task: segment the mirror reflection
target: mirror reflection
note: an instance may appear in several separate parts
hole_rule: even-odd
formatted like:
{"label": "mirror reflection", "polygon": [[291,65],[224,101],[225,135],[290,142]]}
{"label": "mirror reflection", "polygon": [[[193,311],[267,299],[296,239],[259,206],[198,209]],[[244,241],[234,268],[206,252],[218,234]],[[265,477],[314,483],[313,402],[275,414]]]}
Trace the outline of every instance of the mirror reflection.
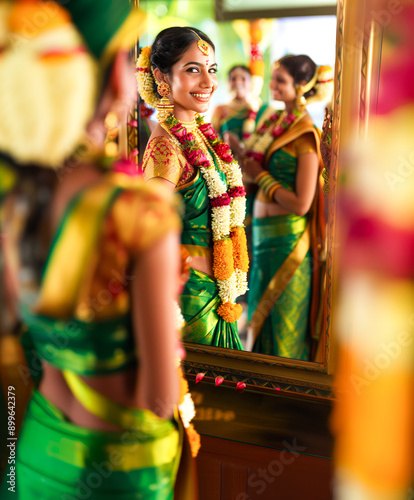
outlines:
{"label": "mirror reflection", "polygon": [[[317,342],[323,328],[325,229],[326,221],[322,189],[320,140],[324,109],[330,103],[333,87],[333,67],[336,25],[334,16],[252,21],[242,20],[215,25],[206,18],[202,21],[210,30],[199,30],[197,19],[188,19],[189,26],[149,33],[141,39],[140,46],[152,45],[142,52],[137,64],[141,82],[141,96],[148,106],[140,118],[148,130],[148,139],[142,164],[147,181],[180,193],[184,206],[182,244],[191,257],[189,277],[181,295],[181,309],[185,320],[184,341],[302,360],[317,360],[323,355]],[[212,37],[224,28],[231,33],[232,47],[244,46],[238,61],[223,43],[222,36]],[[163,24],[169,26],[186,24],[166,15]],[[246,251],[250,257],[247,293],[246,272]],[[324,44],[315,41],[322,29],[326,35]],[[149,116],[151,107],[158,108],[158,116]],[[155,95],[155,100],[148,100],[148,93]]]}

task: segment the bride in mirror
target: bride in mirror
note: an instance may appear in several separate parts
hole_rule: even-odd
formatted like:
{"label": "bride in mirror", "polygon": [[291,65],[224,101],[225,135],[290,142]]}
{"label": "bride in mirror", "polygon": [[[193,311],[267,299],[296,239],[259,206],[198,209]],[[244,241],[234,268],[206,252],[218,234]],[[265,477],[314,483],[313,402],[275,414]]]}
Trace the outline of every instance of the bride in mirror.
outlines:
{"label": "bride in mirror", "polygon": [[[253,214],[253,262],[249,285],[248,304],[248,316],[249,324],[247,349],[260,353],[302,360],[314,360],[317,345],[318,333],[316,325],[318,317],[320,289],[320,269],[325,237],[324,202],[322,190],[320,147],[320,134],[306,110],[307,103],[329,99],[333,89],[332,69],[326,66],[317,67],[313,60],[305,55],[285,57],[276,62],[272,71],[270,86],[272,98],[285,104],[285,109],[278,111],[265,106],[259,110],[256,131],[246,142],[246,149],[243,153],[243,172],[258,185]],[[241,155],[240,146],[232,137],[232,145]]]}
{"label": "bride in mirror", "polygon": [[138,90],[145,102],[153,108],[157,107],[159,123],[152,133],[146,148],[143,163],[144,176],[149,183],[156,183],[181,195],[184,207],[181,243],[188,251],[191,257],[190,275],[180,298],[182,312],[185,322],[183,341],[241,350],[242,346],[238,335],[237,324],[242,308],[236,301],[237,297],[244,294],[247,288],[248,261],[246,239],[243,226],[245,215],[245,195],[240,168],[234,160],[228,145],[221,141],[211,125],[204,122],[200,115],[208,110],[211,98],[218,85],[214,45],[207,35],[195,28],[173,27],[161,31],[156,37],[152,46],[143,49],[137,63]]}

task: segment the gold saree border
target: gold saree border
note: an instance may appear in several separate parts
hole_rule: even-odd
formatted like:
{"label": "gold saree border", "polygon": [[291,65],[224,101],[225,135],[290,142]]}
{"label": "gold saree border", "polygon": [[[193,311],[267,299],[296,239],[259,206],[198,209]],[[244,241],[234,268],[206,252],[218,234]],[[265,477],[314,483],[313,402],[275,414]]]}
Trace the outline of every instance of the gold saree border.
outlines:
{"label": "gold saree border", "polygon": [[[44,276],[39,299],[34,309],[37,314],[55,317],[67,317],[73,312],[80,288],[82,285],[88,263],[94,250],[94,244],[101,230],[101,225],[98,221],[105,215],[108,206],[118,188],[108,183],[101,183],[84,193],[74,207],[72,211],[67,214],[62,231],[55,242]],[[84,231],[84,219],[93,219],[93,223],[89,225],[89,231]]]}
{"label": "gold saree border", "polygon": [[[149,410],[128,408],[118,404],[100,393],[88,385],[76,374],[68,370],[63,370],[63,375],[70,389],[81,405],[91,413],[104,421],[128,430],[132,433],[137,432],[150,433],[155,431],[161,434],[157,439],[156,450],[152,441],[138,443],[138,452],[125,458],[120,470],[131,470],[148,467],[157,467],[173,461],[179,456],[182,448],[183,431],[182,426],[178,424],[179,429],[175,433],[173,422],[159,417]],[[107,445],[108,449],[121,450],[124,445]],[[174,463],[174,478],[177,472],[179,461]],[[178,420],[177,414],[174,419]]]}
{"label": "gold saree border", "polygon": [[295,247],[274,275],[263,294],[251,318],[250,325],[252,329],[253,339],[254,344],[262,328],[265,321],[269,315],[276,302],[288,284],[303,261],[310,247],[310,225],[308,223],[302,235],[298,241]]}

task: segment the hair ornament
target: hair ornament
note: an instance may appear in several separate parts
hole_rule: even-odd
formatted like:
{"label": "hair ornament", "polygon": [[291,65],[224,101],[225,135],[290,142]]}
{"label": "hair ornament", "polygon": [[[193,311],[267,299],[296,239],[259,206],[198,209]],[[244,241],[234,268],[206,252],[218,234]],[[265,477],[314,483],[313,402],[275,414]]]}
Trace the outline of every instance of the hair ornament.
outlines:
{"label": "hair ornament", "polygon": [[[68,11],[57,3],[49,2],[54,16],[46,15],[48,7],[45,2],[13,1],[15,2],[0,2],[0,75],[0,89],[2,116],[0,124],[0,151],[11,157],[20,165],[34,164],[47,168],[61,168],[63,163],[83,139],[86,127],[94,114],[99,91],[99,64],[86,48],[85,43],[76,27],[71,23]],[[27,35],[27,19],[44,19],[44,23],[31,23],[29,39]],[[22,83],[28,78],[30,79],[30,85]],[[14,43],[18,40],[24,40],[24,43]],[[0,186],[3,186],[3,178],[0,179]]]}
{"label": "hair ornament", "polygon": [[136,74],[138,89],[140,95],[146,104],[152,108],[156,108],[160,100],[154,92],[154,87],[155,79],[152,73],[151,65],[150,61],[151,45],[142,49],[137,61],[136,66],[137,70]]}
{"label": "hair ornament", "polygon": [[296,85],[296,99],[295,103],[296,107],[300,109],[305,107],[308,103],[308,102],[304,95],[305,94],[311,90],[315,85],[318,77],[318,68],[316,67],[314,74],[310,81],[303,85]]}
{"label": "hair ornament", "polygon": [[197,44],[200,51],[206,56],[208,56],[210,51],[210,48],[207,42],[202,39],[201,38],[194,30],[190,29],[197,37],[198,39]]}
{"label": "hair ornament", "polygon": [[288,54],[275,61],[275,62],[272,69],[274,70],[279,68],[282,63],[284,59],[291,57],[292,57],[292,54]]}
{"label": "hair ornament", "polygon": [[305,84],[301,86],[301,90],[303,94],[305,94],[311,90],[315,85],[317,81],[319,74],[319,69],[320,68],[316,67],[315,72],[313,76],[310,81]]}
{"label": "hair ornament", "polygon": [[310,89],[314,88],[315,93],[307,98],[307,104],[318,102],[323,102],[330,101],[332,97],[334,88],[333,68],[331,66],[323,65],[317,68],[316,75],[316,80]]}

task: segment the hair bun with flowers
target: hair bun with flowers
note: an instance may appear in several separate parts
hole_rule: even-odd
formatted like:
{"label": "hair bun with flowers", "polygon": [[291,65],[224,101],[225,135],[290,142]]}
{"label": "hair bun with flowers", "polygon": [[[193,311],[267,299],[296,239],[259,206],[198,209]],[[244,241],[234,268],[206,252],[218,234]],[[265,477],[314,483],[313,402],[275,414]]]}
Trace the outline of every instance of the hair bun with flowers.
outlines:
{"label": "hair bun with flowers", "polygon": [[333,71],[332,67],[326,65],[322,65],[317,68],[316,73],[316,79],[315,83],[311,88],[316,92],[311,96],[307,97],[306,100],[307,104],[318,102],[329,101],[331,98],[333,93],[334,87]]}
{"label": "hair bun with flowers", "polygon": [[151,46],[143,48],[137,61],[136,66],[137,70],[136,75],[139,94],[147,105],[155,109],[160,100],[154,91],[155,80],[152,73],[150,60],[151,50]]}

